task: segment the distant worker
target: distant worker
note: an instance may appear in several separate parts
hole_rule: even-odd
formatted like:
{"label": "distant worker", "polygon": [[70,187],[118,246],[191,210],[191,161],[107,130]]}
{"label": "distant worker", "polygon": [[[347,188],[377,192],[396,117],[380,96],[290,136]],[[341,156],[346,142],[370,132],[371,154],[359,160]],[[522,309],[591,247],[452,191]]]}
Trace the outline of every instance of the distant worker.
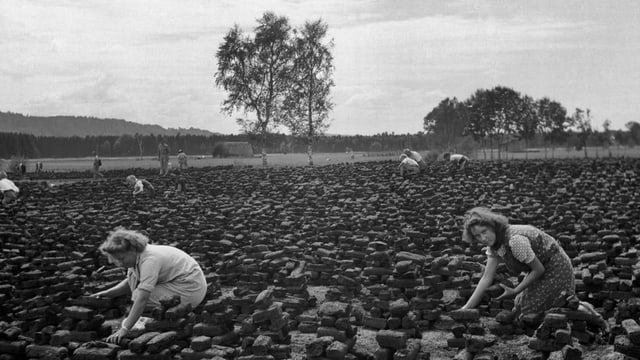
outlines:
{"label": "distant worker", "polygon": [[187,156],[182,149],[180,149],[178,150],[178,154],[177,156],[179,165],[179,169],[182,170],[186,169],[188,167],[187,160]]}
{"label": "distant worker", "polygon": [[127,183],[134,186],[133,194],[134,198],[137,194],[143,193],[147,194],[151,197],[155,195],[155,190],[152,184],[148,181],[144,179],[138,179],[133,175],[129,175],[126,179]]}
{"label": "distant worker", "polygon": [[[184,177],[179,169],[177,169],[170,175],[174,177],[174,192],[176,196],[180,196],[185,194],[186,190],[186,181]],[[171,189],[164,192],[164,197],[167,198],[172,195]]]}
{"label": "distant worker", "polygon": [[94,157],[93,164],[93,177],[94,179],[98,178],[102,178],[105,176],[100,172],[100,168],[102,165],[102,163],[100,158],[98,154],[94,151],[93,153]]}
{"label": "distant worker", "polygon": [[177,171],[175,185],[175,192],[178,194],[184,194],[186,191],[186,183],[185,179],[182,175],[178,169]]}
{"label": "distant worker", "polygon": [[420,169],[419,165],[416,161],[409,157],[404,153],[399,156],[401,157],[400,158],[401,162],[399,166],[401,176],[404,176],[405,171],[409,174],[415,174],[419,173]]}
{"label": "distant worker", "polygon": [[470,160],[467,156],[460,154],[455,154],[445,153],[444,155],[443,153],[443,158],[445,161],[449,161],[454,163],[458,165],[459,168],[464,168],[465,166]]}
{"label": "distant worker", "polygon": [[19,188],[15,184],[14,182],[8,179],[5,171],[0,171],[0,192],[3,196],[2,203],[5,206],[9,205],[17,200],[17,196],[19,192]]}
{"label": "distant worker", "polygon": [[402,152],[406,155],[417,163],[418,163],[419,167],[422,168],[426,167],[426,165],[422,157],[419,153],[408,148],[407,148]]}
{"label": "distant worker", "polygon": [[26,164],[23,162],[19,163],[19,166],[18,166],[21,177],[22,178],[24,179],[26,174]]}
{"label": "distant worker", "polygon": [[160,176],[163,176],[168,174],[169,162],[170,148],[168,144],[166,142],[163,138],[158,146],[158,159],[160,162]]}

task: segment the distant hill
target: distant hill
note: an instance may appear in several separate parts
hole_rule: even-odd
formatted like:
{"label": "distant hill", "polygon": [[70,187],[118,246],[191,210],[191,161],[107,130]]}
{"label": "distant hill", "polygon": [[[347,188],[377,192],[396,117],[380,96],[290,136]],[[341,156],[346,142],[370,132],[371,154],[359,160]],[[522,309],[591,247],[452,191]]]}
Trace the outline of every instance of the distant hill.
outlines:
{"label": "distant hill", "polygon": [[167,129],[157,125],[150,125],[137,123],[119,119],[103,119],[92,117],[68,116],[53,116],[49,117],[29,116],[8,112],[0,112],[0,132],[12,132],[30,134],[38,136],[49,136],[58,137],[111,135],[136,134],[134,133],[144,134],[167,135],[172,136],[178,133],[182,135],[202,135],[207,136],[216,134],[209,131],[193,128],[180,128],[176,129],[172,128]]}

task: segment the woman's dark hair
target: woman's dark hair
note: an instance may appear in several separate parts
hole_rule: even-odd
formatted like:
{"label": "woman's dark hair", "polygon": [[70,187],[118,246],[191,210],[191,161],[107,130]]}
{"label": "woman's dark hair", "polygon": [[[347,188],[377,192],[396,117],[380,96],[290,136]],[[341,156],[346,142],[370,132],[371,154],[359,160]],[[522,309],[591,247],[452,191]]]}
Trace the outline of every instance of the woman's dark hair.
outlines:
{"label": "woman's dark hair", "polygon": [[496,250],[505,243],[506,232],[508,225],[508,219],[503,215],[493,212],[489,209],[484,207],[475,207],[465,213],[462,240],[471,243],[475,240],[473,235],[471,232],[471,228],[476,225],[486,226],[492,229],[496,235],[496,240],[493,246],[491,246],[492,250]]}

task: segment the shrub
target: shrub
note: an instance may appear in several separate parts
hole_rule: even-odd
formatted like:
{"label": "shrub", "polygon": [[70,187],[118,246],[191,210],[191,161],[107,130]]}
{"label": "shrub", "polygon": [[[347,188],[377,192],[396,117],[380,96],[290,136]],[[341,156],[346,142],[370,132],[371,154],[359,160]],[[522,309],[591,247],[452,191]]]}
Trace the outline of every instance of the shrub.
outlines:
{"label": "shrub", "polygon": [[372,143],[371,142],[370,149],[369,147],[370,152],[378,152],[382,151],[382,147],[383,148],[381,143],[377,141],[376,141]]}
{"label": "shrub", "polygon": [[228,157],[229,155],[228,151],[224,145],[223,143],[216,143],[213,148],[212,152],[212,156],[215,158],[216,157]]}

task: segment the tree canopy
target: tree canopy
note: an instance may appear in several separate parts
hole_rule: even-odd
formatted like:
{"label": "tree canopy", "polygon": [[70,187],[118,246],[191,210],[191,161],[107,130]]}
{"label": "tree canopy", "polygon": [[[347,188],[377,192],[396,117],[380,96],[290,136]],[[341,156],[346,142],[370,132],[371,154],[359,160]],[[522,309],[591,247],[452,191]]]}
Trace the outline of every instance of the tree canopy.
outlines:
{"label": "tree canopy", "polygon": [[293,44],[294,55],[293,68],[291,75],[292,85],[287,99],[285,103],[287,112],[284,122],[294,136],[306,136],[308,143],[308,153],[309,165],[313,165],[312,152],[312,145],[314,137],[324,133],[329,125],[329,113],[333,106],[330,96],[331,89],[334,85],[332,77],[334,71],[332,51],[334,45],[332,40],[327,43],[323,42],[327,34],[328,25],[320,20],[312,22],[307,21],[301,29],[296,34]]}
{"label": "tree canopy", "polygon": [[[332,42],[326,45],[322,42],[327,32],[327,25],[320,20],[306,23],[299,31],[292,29],[287,18],[267,11],[257,22],[253,36],[245,35],[238,25],[229,30],[217,52],[218,70],[215,75],[215,83],[229,94],[223,102],[221,111],[231,114],[240,111],[249,116],[240,117],[237,121],[245,133],[259,135],[265,141],[267,134],[275,130],[281,125],[287,126],[293,134],[305,133],[310,137],[326,129],[328,113],[333,107],[328,94],[333,85],[332,76],[333,70],[331,50]],[[263,145],[262,153],[263,165],[267,165],[266,150]]]}

